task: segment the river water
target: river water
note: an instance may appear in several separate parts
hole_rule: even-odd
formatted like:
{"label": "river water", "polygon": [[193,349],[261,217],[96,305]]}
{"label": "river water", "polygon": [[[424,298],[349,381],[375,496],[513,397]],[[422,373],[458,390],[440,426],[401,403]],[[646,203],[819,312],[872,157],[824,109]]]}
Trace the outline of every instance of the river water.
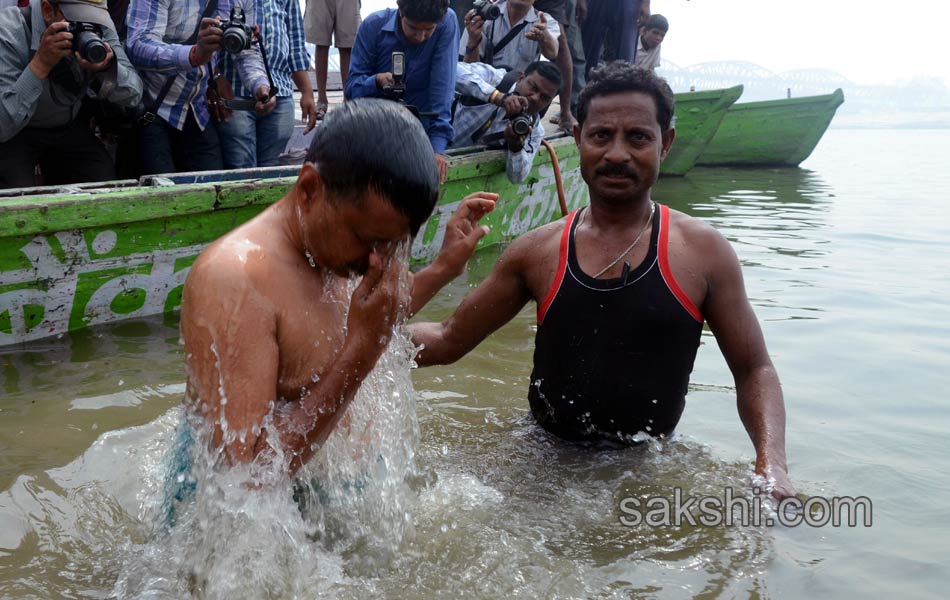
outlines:
{"label": "river water", "polygon": [[[662,445],[598,450],[554,442],[531,422],[526,400],[535,326],[533,305],[456,365],[412,371],[411,380],[399,375],[406,348],[394,348],[355,412],[378,428],[369,459],[352,455],[358,441],[341,437],[313,476],[337,494],[315,515],[292,502],[289,481],[272,493],[220,487],[218,497],[238,497],[194,512],[172,535],[158,529],[166,458],[181,417],[182,355],[175,322],[160,318],[128,323],[0,353],[0,598],[202,597],[341,598],[387,597],[676,598],[944,597],[950,580],[950,521],[946,509],[950,486],[950,440],[946,395],[950,383],[950,131],[831,130],[801,169],[762,170],[701,169],[657,185],[655,199],[710,222],[733,242],[786,394],[789,469],[793,482],[805,496],[865,497],[873,504],[871,526],[843,527],[732,526],[628,527],[620,522],[623,498],[673,497],[674,489],[695,497],[751,494],[753,449],[737,417],[732,379],[711,335],[704,333],[677,438]],[[441,319],[489,269],[498,252],[488,251],[426,308],[420,319]],[[361,460],[360,467],[335,477],[329,470]],[[372,411],[373,403],[385,405],[385,419]],[[375,477],[389,486],[363,486]]]}

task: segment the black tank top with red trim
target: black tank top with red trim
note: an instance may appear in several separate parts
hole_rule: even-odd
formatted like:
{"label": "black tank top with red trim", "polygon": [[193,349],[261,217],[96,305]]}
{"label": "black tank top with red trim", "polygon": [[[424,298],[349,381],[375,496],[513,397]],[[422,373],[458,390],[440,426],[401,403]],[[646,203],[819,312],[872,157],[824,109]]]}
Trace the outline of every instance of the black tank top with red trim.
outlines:
{"label": "black tank top with red trim", "polygon": [[578,210],[569,215],[562,235],[558,271],[550,291],[538,309],[538,326],[529,398],[532,414],[545,429],[563,438],[575,440],[614,439],[629,441],[640,431],[657,437],[671,435],[682,414],[690,375],[700,340],[704,318],[673,278],[668,259],[669,207],[657,205],[648,254],[641,264],[628,272],[627,278],[596,279],[583,272],[578,264],[574,241]]}

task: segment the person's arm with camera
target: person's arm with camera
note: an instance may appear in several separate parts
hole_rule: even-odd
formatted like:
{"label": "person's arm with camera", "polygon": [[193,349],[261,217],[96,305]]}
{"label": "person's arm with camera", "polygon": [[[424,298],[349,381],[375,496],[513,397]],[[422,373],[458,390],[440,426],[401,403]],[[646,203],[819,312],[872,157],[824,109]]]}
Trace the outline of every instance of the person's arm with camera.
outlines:
{"label": "person's arm with camera", "polygon": [[525,35],[525,38],[537,42],[541,53],[544,57],[551,61],[556,59],[558,52],[558,38],[560,31],[556,21],[552,21],[550,25],[544,12],[538,12],[538,19]]}
{"label": "person's arm with camera", "polygon": [[13,52],[21,53],[19,66],[12,61],[3,61],[0,65],[1,69],[0,74],[0,142],[4,142],[14,137],[28,124],[34,113],[43,91],[43,83],[57,63],[72,52],[72,34],[66,31],[68,24],[64,21],[52,24],[42,35],[39,46],[32,59],[29,58],[22,33],[13,27],[0,31],[5,46],[10,46]]}
{"label": "person's arm with camera", "polygon": [[100,98],[118,106],[129,107],[137,106],[141,102],[143,91],[143,83],[138,73],[130,61],[116,33],[111,29],[107,27],[102,30],[103,42],[107,51],[105,59],[97,63],[93,63],[84,59],[80,53],[76,53],[76,58],[80,67],[94,74],[99,83],[93,86]]}
{"label": "person's arm with camera", "polygon": [[188,72],[199,66],[210,62],[213,55],[220,47],[221,30],[216,27],[217,21],[213,19],[202,19],[197,44],[169,43],[165,41],[166,29],[164,25],[168,22],[169,4],[171,0],[131,0],[127,14],[127,29],[126,50],[131,63],[139,70],[162,72]]}
{"label": "person's arm with camera", "polygon": [[[240,52],[232,54],[243,84],[246,90],[254,90],[254,96],[257,101],[254,110],[260,116],[264,116],[273,111],[277,104],[276,89],[272,90],[264,67],[261,49],[260,30],[258,26],[254,24],[252,37]],[[250,25],[261,22],[254,13],[254,3],[247,3],[243,25]],[[229,12],[231,6],[243,6],[238,0],[232,0],[225,3]],[[229,48],[226,42],[222,48]],[[235,19],[233,11],[230,18]]]}
{"label": "person's arm with camera", "polygon": [[460,53],[463,57],[463,62],[468,63],[475,63],[480,62],[484,25],[485,21],[481,16],[477,15],[475,10],[471,10],[464,16],[465,29],[460,40]]}
{"label": "person's arm with camera", "polygon": [[490,102],[495,95],[496,89],[505,76],[505,71],[480,62],[470,63],[461,62],[457,64],[456,85],[456,93],[463,96],[470,96],[484,102]]}

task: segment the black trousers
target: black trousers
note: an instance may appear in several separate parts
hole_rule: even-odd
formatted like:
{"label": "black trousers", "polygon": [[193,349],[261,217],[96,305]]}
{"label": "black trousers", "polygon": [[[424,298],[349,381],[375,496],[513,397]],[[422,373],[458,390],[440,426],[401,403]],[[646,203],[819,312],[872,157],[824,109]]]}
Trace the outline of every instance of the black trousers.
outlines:
{"label": "black trousers", "polygon": [[49,128],[25,128],[8,141],[0,143],[0,188],[27,187],[37,185],[34,174],[36,164],[41,166],[44,185],[105,181],[116,179],[114,163],[104,146],[81,119],[77,119],[65,126]]}

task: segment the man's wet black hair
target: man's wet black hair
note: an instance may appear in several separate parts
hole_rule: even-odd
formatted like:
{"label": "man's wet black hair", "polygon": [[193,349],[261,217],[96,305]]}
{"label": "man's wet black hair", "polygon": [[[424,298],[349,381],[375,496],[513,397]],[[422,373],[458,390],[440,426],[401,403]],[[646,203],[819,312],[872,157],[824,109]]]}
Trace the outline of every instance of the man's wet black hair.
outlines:
{"label": "man's wet black hair", "polygon": [[397,0],[397,6],[401,15],[410,20],[419,23],[438,23],[442,21],[449,7],[449,0]]}
{"label": "man's wet black hair", "polygon": [[369,188],[388,198],[392,205],[409,219],[411,233],[414,237],[432,211],[439,195],[439,175],[430,142],[419,120],[400,104],[382,99],[362,98],[349,101],[329,112],[314,134],[306,159],[316,165],[331,201],[357,199]]}
{"label": "man's wet black hair", "polygon": [[559,92],[562,84],[562,77],[560,69],[554,63],[547,61],[534,61],[527,66],[524,72],[525,77],[534,72],[538,72],[541,76],[555,84]]}
{"label": "man's wet black hair", "polygon": [[579,94],[577,113],[578,123],[583,126],[590,103],[593,98],[619,92],[635,91],[652,95],[657,109],[657,120],[663,133],[671,127],[675,103],[672,90],[664,79],[654,74],[653,70],[638,68],[628,62],[617,60],[591,71],[589,82]]}
{"label": "man's wet black hair", "polygon": [[660,14],[652,14],[649,18],[644,26],[644,30],[657,29],[665,33],[669,31],[669,23],[666,17]]}

